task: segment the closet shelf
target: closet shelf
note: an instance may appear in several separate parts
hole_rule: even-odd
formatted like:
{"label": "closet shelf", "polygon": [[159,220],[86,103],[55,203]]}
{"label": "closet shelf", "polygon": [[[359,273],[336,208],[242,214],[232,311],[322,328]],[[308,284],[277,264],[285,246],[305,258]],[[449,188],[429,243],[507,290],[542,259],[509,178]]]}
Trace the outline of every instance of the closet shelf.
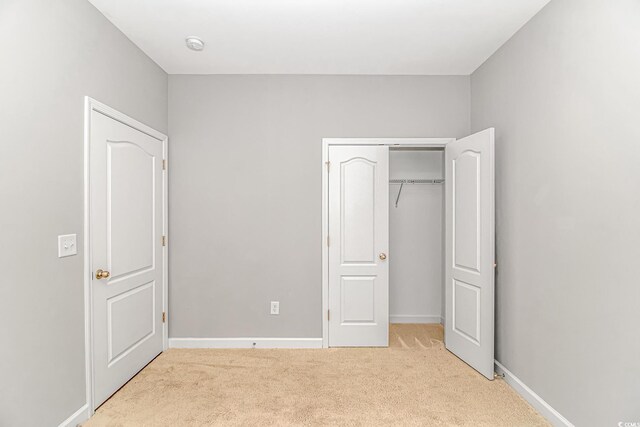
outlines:
{"label": "closet shelf", "polygon": [[444,179],[392,179],[388,181],[391,184],[440,184],[444,183]]}

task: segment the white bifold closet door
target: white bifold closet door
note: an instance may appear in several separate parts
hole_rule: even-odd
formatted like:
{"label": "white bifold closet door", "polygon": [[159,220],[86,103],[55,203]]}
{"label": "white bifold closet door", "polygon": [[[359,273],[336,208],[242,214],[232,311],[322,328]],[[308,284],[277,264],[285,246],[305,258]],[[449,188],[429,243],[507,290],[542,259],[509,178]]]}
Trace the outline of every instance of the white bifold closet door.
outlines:
{"label": "white bifold closet door", "polygon": [[450,143],[445,147],[445,208],[446,212],[445,267],[446,318],[445,347],[489,379],[493,379],[494,367],[494,232],[494,185],[494,129],[491,128]]}
{"label": "white bifold closet door", "polygon": [[346,346],[388,346],[389,300],[389,272],[387,258],[389,235],[388,186],[389,172],[388,159],[390,149],[386,146],[332,146],[329,150],[330,171],[329,176],[329,273],[329,345],[333,347]]}

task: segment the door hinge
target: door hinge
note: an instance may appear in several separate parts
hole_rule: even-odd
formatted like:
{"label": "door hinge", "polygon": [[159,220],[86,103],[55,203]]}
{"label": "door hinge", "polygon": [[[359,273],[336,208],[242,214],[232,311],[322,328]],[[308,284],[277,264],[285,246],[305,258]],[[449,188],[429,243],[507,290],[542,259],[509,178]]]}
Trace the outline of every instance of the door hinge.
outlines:
{"label": "door hinge", "polygon": [[166,246],[167,239],[166,236],[162,236],[162,246]]}
{"label": "door hinge", "polygon": [[330,161],[326,161],[325,164],[326,164],[327,172],[331,171],[330,170]]}
{"label": "door hinge", "polygon": [[162,323],[166,323],[166,312],[162,312]]}
{"label": "door hinge", "polygon": [[327,310],[327,320],[330,321],[330,310]]}
{"label": "door hinge", "polygon": [[162,169],[165,170],[166,170],[167,166],[167,161],[168,160],[164,159],[162,161]]}
{"label": "door hinge", "polygon": [[326,243],[327,241],[327,246],[330,246],[330,238],[328,234],[327,236],[327,238]]}

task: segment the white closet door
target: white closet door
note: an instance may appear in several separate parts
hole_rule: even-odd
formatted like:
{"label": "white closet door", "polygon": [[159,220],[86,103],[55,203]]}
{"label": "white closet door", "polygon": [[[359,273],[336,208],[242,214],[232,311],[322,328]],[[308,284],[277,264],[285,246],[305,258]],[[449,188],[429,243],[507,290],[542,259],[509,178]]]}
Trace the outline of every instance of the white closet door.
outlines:
{"label": "white closet door", "polygon": [[494,367],[494,162],[494,129],[491,128],[448,144],[445,150],[446,174],[446,269],[446,327],[445,342],[448,349],[489,379],[493,379]]}
{"label": "white closet door", "polygon": [[330,169],[329,174],[329,308],[329,346],[369,347],[378,346],[383,347],[388,346],[388,300],[389,296],[387,255],[389,235],[388,174],[388,146],[332,146],[329,150]]}

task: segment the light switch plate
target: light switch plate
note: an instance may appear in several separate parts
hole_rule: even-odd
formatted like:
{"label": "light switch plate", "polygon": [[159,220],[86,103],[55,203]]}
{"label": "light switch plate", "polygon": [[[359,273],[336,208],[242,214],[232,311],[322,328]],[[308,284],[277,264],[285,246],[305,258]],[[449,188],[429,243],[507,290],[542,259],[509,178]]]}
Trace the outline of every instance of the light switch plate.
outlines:
{"label": "light switch plate", "polygon": [[70,234],[66,235],[58,235],[58,258],[76,255],[77,253],[76,234]]}

